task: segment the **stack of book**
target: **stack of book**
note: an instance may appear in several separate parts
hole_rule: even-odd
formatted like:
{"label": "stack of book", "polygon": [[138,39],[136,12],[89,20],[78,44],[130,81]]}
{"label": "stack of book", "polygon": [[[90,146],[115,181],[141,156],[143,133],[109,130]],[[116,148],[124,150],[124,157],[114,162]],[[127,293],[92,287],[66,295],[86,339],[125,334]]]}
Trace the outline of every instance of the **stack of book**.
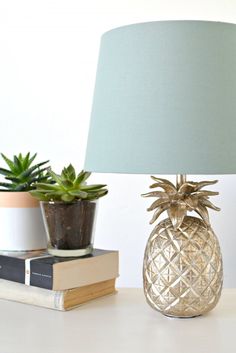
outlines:
{"label": "stack of book", "polygon": [[23,253],[9,253],[5,252],[0,254],[0,299],[10,300],[39,306],[59,310],[68,310],[96,298],[115,293],[115,281],[119,274],[118,252],[105,250],[95,249],[92,254],[79,258],[64,258],[54,257],[42,251],[38,251]]}

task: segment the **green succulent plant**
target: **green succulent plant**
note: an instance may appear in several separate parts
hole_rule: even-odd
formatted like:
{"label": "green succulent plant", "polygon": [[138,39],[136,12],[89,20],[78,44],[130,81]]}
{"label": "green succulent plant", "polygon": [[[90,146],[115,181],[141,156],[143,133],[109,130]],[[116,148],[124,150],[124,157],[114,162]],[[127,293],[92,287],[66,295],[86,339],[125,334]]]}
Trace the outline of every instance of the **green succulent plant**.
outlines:
{"label": "green succulent plant", "polygon": [[3,175],[6,181],[4,182],[0,182],[0,187],[3,187],[5,189],[0,189],[0,191],[29,191],[35,188],[35,183],[40,182],[47,181],[49,177],[47,171],[48,167],[40,168],[44,165],[49,162],[48,160],[37,164],[32,164],[38,154],[36,153],[31,157],[29,152],[24,156],[20,153],[18,156],[14,155],[12,160],[11,160],[1,152],[1,155],[6,164],[7,164],[10,169],[0,168],[0,174]]}
{"label": "green succulent plant", "polygon": [[35,197],[41,201],[53,201],[72,202],[76,200],[94,200],[106,195],[108,191],[103,184],[98,184],[88,185],[86,181],[92,173],[82,170],[77,176],[74,168],[71,164],[67,167],[64,167],[60,175],[57,174],[51,170],[48,172],[51,178],[55,183],[53,184],[46,182],[39,183],[35,184],[36,188],[35,190],[31,191],[31,195]]}

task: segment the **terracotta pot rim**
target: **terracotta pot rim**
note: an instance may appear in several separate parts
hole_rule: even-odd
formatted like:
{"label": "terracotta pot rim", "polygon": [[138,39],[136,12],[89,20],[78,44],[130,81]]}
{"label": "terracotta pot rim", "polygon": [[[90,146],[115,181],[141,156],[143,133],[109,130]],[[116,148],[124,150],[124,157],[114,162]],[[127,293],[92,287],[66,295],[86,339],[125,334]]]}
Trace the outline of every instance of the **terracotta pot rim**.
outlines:
{"label": "terracotta pot rim", "polygon": [[19,194],[28,193],[32,190],[28,191],[21,191],[7,190],[0,190],[0,194],[4,194],[9,193],[14,194],[12,193]]}
{"label": "terracotta pot rim", "polygon": [[29,191],[0,191],[0,208],[38,208],[39,206],[39,202],[37,199],[30,195]]}

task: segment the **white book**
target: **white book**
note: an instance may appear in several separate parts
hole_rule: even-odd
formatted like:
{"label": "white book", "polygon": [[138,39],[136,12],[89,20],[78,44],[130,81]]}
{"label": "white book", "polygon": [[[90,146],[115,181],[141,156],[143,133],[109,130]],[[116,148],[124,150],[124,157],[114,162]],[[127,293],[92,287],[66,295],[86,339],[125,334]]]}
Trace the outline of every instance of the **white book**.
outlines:
{"label": "white book", "polygon": [[2,299],[19,302],[62,311],[69,310],[82,304],[94,299],[107,295],[111,294],[116,293],[115,284],[115,278],[109,280],[88,285],[76,288],[60,291],[56,291],[32,286],[28,286],[24,284],[0,279],[0,299]]}

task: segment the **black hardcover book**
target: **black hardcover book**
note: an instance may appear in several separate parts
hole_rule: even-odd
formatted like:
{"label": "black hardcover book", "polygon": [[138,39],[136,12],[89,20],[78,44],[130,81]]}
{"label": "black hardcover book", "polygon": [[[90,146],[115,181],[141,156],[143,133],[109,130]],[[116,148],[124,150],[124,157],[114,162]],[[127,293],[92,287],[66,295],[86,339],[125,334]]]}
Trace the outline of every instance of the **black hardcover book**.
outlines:
{"label": "black hardcover book", "polygon": [[0,253],[0,278],[33,286],[55,290],[63,290],[78,287],[112,279],[118,277],[118,252],[106,250],[94,249],[93,254],[78,258],[69,258],[55,257],[43,251],[35,251],[23,253],[15,252],[16,253],[8,252]]}

